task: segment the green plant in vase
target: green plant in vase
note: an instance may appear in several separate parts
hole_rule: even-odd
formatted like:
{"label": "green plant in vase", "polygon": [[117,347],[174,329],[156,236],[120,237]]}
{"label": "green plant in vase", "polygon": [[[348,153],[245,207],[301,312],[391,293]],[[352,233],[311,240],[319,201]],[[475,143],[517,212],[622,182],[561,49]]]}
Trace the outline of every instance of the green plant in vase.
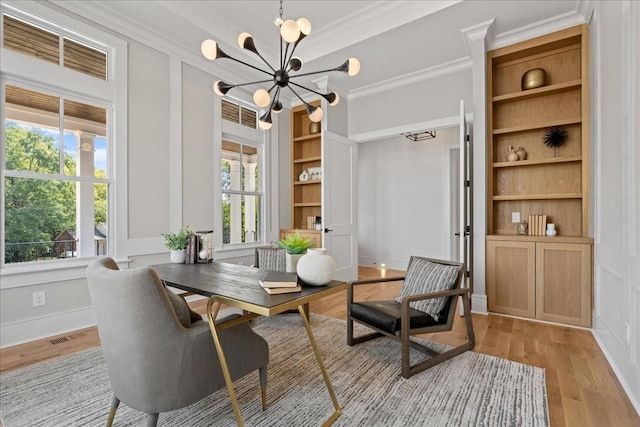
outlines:
{"label": "green plant in vase", "polygon": [[276,242],[280,247],[284,249],[290,254],[302,254],[308,249],[315,245],[309,238],[300,236],[299,232],[295,232],[294,234],[288,234],[284,236],[285,237]]}
{"label": "green plant in vase", "polygon": [[193,233],[188,226],[183,226],[178,232],[174,233],[164,233],[160,234],[164,237],[165,245],[166,247],[171,250],[171,258],[172,262],[179,263],[183,263],[186,257],[185,250],[187,246],[189,236]]}
{"label": "green plant in vase", "polygon": [[296,272],[297,265],[298,261],[308,249],[314,246],[314,244],[309,238],[300,236],[299,232],[295,232],[294,234],[288,234],[278,241],[277,244],[286,251],[286,272]]}

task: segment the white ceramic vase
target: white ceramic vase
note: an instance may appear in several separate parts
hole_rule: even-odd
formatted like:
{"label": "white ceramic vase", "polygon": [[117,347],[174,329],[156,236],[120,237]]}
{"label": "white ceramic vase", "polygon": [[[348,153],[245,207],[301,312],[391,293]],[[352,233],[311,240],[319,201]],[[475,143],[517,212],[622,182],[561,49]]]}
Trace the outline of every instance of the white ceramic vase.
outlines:
{"label": "white ceramic vase", "polygon": [[297,271],[296,269],[298,262],[300,259],[304,254],[293,254],[286,252],[285,257],[285,266],[286,272],[294,273]]}
{"label": "white ceramic vase", "polygon": [[317,248],[315,249],[308,249],[306,254],[298,261],[297,270],[298,277],[306,284],[316,286],[321,286],[330,282],[334,277],[336,269],[336,264],[334,258],[323,248]]}
{"label": "white ceramic vase", "polygon": [[184,263],[186,259],[186,251],[184,250],[171,250],[170,252],[171,262],[174,263]]}

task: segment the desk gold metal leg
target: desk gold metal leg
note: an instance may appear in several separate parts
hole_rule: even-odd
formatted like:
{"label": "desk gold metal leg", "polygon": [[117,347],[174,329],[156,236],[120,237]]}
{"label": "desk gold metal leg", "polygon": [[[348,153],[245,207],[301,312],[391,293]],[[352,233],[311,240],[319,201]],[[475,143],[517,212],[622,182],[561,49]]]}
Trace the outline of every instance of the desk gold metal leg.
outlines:
{"label": "desk gold metal leg", "polygon": [[[237,400],[233,384],[218,334],[215,319],[220,309],[221,303],[214,300],[214,296],[208,299],[207,308],[207,315],[210,328],[215,345],[221,367],[232,405],[237,422],[239,427],[244,427],[244,423]],[[215,303],[216,306],[212,314],[212,308]]]}
{"label": "desk gold metal leg", "polygon": [[331,397],[335,411],[327,421],[323,425],[323,427],[330,426],[341,414],[341,409],[331,383],[313,334],[307,317],[304,308],[301,304],[298,308],[300,315],[303,320],[304,325],[319,366],[321,370],[327,389]]}

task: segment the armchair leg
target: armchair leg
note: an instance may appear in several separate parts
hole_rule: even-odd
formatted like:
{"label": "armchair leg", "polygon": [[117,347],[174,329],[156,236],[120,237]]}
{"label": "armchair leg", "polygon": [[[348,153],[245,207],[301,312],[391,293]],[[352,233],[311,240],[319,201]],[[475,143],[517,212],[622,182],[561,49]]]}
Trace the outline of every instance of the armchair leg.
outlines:
{"label": "armchair leg", "polygon": [[109,413],[107,422],[106,427],[111,427],[113,423],[116,412],[118,407],[120,403],[120,401],[114,394],[112,401]]}
{"label": "armchair leg", "polygon": [[146,414],[146,427],[156,427],[157,425],[159,414],[157,413],[153,413],[155,414]]}

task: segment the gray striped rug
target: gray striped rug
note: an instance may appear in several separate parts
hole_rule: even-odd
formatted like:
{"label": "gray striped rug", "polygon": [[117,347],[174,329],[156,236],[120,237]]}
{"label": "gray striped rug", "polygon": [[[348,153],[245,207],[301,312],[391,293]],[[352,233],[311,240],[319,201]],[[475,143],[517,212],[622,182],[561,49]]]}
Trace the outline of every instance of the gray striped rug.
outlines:
{"label": "gray striped rug", "polygon": [[[387,338],[370,341],[353,347],[346,346],[346,323],[342,321],[313,314],[312,327],[342,409],[342,415],[333,425],[340,426],[549,426],[544,370],[534,367],[472,352],[468,352],[406,380],[400,374],[400,344]],[[105,424],[111,395],[101,350],[97,348],[11,372],[0,376],[0,417],[4,427],[36,426],[101,426]],[[249,375],[236,383],[236,389],[246,426],[319,426],[334,411],[299,317],[295,315],[282,315],[277,317],[257,319],[254,327],[269,343],[271,350],[268,390],[268,410],[262,411],[257,373]],[[160,415],[159,426],[235,426],[235,420],[226,389],[189,407]],[[121,404],[113,426],[144,426],[144,415]]]}

